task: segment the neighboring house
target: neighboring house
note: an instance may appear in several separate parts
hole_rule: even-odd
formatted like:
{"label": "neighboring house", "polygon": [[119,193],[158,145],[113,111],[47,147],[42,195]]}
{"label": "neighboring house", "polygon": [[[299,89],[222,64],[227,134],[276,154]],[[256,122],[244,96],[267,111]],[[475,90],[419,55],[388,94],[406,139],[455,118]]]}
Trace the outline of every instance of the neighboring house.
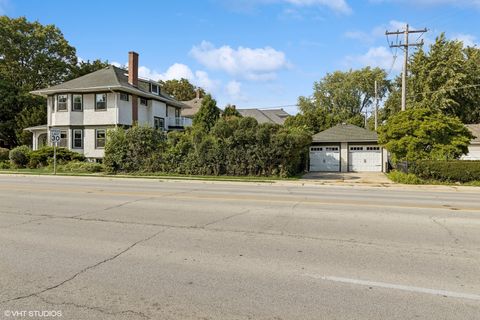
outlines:
{"label": "neighboring house", "polygon": [[24,129],[33,133],[33,150],[49,143],[49,131],[53,128],[61,129],[61,140],[59,145],[84,154],[86,158],[98,159],[103,157],[107,130],[118,126],[129,127],[136,123],[140,125],[145,125],[163,130],[181,130],[186,126],[191,126],[191,120],[181,116],[183,108],[187,108],[184,104],[161,92],[159,84],[154,81],[138,78],[138,54],[130,51],[128,71],[111,65],[105,68],[49,88],[32,91],[31,93],[47,97],[47,125],[28,128]]}
{"label": "neighboring house", "polygon": [[313,135],[309,155],[309,171],[340,172],[386,172],[387,153],[385,149],[378,145],[378,140],[377,133],[354,125],[346,124],[339,124],[339,125]]}
{"label": "neighboring house", "polygon": [[469,149],[469,153],[466,155],[462,156],[461,160],[480,160],[480,124],[467,124],[466,126],[476,138],[475,138],[470,142]]}
{"label": "neighboring house", "polygon": [[195,115],[199,110],[201,106],[203,100],[204,99],[200,97],[200,91],[196,89],[196,96],[194,99],[186,101],[181,102],[187,106],[186,108],[182,110],[182,115],[187,118],[192,119],[193,119]]}
{"label": "neighboring house", "polygon": [[267,110],[255,109],[236,109],[243,117],[252,117],[256,119],[258,123],[269,123],[283,125],[286,118],[290,115],[282,109],[271,109]]}

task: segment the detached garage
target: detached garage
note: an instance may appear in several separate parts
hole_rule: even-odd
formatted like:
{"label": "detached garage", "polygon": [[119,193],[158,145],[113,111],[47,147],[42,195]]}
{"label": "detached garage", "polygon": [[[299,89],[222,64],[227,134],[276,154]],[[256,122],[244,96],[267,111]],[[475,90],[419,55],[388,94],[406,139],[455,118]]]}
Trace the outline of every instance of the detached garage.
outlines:
{"label": "detached garage", "polygon": [[382,147],[378,145],[378,139],[376,133],[354,125],[346,124],[341,124],[316,134],[312,137],[312,144],[310,147],[309,167],[310,171],[333,172],[380,172],[385,171],[387,156],[386,152]]}
{"label": "detached garage", "polygon": [[469,148],[468,146],[469,152],[465,155],[460,159],[465,160],[480,160],[480,124],[467,124],[466,126],[476,138],[473,139],[470,143]]}

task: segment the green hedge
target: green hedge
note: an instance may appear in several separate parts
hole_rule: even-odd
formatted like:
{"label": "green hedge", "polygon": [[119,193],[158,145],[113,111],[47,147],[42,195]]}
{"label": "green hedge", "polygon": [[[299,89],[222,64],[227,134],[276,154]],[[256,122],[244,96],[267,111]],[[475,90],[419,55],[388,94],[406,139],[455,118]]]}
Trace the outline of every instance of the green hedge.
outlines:
{"label": "green hedge", "polygon": [[304,171],[308,147],[311,142],[311,135],[301,129],[284,127],[270,124],[259,124],[255,119],[247,117],[243,118],[232,117],[227,119],[219,119],[209,132],[202,126],[193,126],[182,132],[170,132],[167,137],[161,132],[152,128],[134,126],[126,130],[120,128],[109,130],[105,152],[104,164],[107,172],[111,173],[122,172],[154,172],[170,174],[202,175],[253,176],[280,176],[284,177],[293,176]]}
{"label": "green hedge", "polygon": [[0,147],[0,161],[10,160],[9,159],[9,149],[3,148]]}
{"label": "green hedge", "polygon": [[[29,152],[29,157],[28,168],[35,168],[48,166],[53,160],[54,152],[54,147],[46,146],[34,151]],[[84,161],[85,157],[81,154],[76,152],[71,151],[65,148],[57,148],[56,153],[57,161],[59,164],[66,163],[70,161]]]}
{"label": "green hedge", "polygon": [[22,168],[26,167],[29,162],[29,156],[31,152],[31,150],[28,146],[24,145],[22,145],[10,150],[9,154],[9,158],[13,166],[17,167],[18,168]]}
{"label": "green hedge", "polygon": [[411,164],[410,163],[409,172],[413,173],[422,179],[427,179],[436,180],[444,182],[463,182],[461,183],[476,181],[480,181],[480,161],[465,161],[461,160],[443,161],[425,160],[423,161],[418,161]]}

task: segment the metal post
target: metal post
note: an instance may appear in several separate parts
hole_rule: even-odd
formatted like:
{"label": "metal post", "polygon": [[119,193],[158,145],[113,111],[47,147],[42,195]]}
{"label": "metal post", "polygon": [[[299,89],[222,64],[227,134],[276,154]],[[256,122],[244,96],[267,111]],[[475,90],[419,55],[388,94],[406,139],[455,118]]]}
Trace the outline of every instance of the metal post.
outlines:
{"label": "metal post", "polygon": [[377,131],[378,123],[378,95],[377,82],[376,79],[374,84],[375,86],[375,111],[374,115],[375,123],[375,131]]}
{"label": "metal post", "polygon": [[54,142],[54,175],[56,175],[56,152],[57,142]]}
{"label": "metal post", "polygon": [[402,77],[402,93],[401,110],[404,111],[406,110],[406,85],[407,85],[406,81],[407,77],[408,59],[408,53],[409,45],[408,41],[409,37],[409,26],[407,23],[404,35],[405,37],[404,57],[404,61]]}

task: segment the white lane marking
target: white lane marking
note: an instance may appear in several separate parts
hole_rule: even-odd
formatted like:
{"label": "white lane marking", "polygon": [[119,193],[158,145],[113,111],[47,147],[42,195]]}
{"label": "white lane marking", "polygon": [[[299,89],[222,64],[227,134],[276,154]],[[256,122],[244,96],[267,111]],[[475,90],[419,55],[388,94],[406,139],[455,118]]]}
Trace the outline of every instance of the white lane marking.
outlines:
{"label": "white lane marking", "polygon": [[304,274],[304,276],[327,281],[339,282],[360,285],[366,286],[400,290],[412,292],[424,293],[429,294],[443,296],[447,297],[467,299],[474,300],[480,300],[480,295],[474,294],[465,293],[442,290],[432,289],[420,287],[401,285],[381,282],[369,281],[339,277],[331,276],[323,276],[311,274]]}

